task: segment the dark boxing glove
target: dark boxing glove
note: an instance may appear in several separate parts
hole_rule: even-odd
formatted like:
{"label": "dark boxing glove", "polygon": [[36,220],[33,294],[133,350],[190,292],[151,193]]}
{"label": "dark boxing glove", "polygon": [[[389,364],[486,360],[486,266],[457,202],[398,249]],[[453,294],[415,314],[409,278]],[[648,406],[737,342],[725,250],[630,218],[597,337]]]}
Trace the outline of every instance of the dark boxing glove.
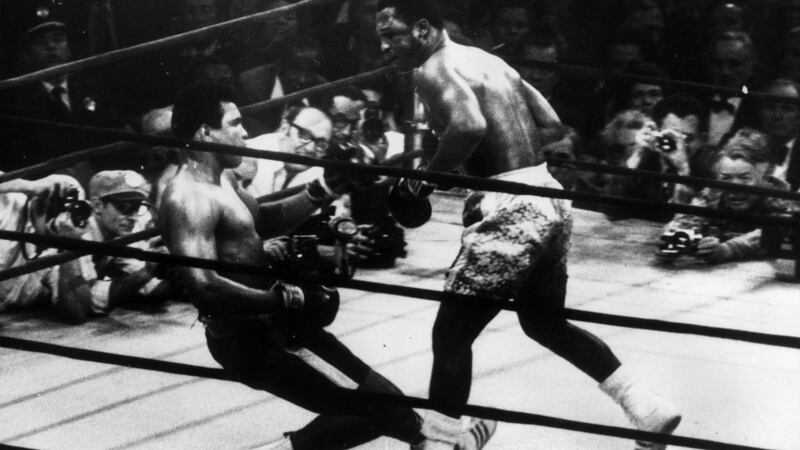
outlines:
{"label": "dark boxing glove", "polygon": [[428,184],[430,191],[427,195],[422,196],[418,195],[420,192],[419,188],[416,194],[412,192],[407,179],[401,179],[390,190],[388,198],[388,207],[390,212],[397,222],[404,227],[409,228],[415,228],[421,226],[429,220],[432,214],[432,207],[430,201],[427,197],[433,190],[432,185]]}
{"label": "dark boxing glove", "polygon": [[338,290],[327,286],[311,284],[299,286],[279,282],[274,286],[275,290],[283,293],[284,308],[291,322],[299,328],[322,328],[331,324],[334,320],[338,311],[340,302]]}

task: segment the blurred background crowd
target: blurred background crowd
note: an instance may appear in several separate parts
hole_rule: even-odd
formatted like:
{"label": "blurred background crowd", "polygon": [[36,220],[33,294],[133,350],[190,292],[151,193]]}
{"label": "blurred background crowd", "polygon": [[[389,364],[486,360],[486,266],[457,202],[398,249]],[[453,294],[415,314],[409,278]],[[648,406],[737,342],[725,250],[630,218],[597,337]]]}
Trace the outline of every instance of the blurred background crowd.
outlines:
{"label": "blurred background crowd", "polygon": [[[764,214],[792,212],[795,205],[754,195],[718,192],[695,186],[598,173],[561,166],[558,162],[581,161],[798,191],[800,182],[800,0],[438,0],[450,38],[457,43],[476,46],[503,58],[550,101],[564,124],[563,134],[542,137],[545,154],[553,161],[550,169],[566,189]],[[377,0],[338,0],[233,29],[198,42],[170,47],[126,60],[0,92],[0,114],[164,135],[170,135],[171,105],[178,89],[194,81],[213,81],[235,86],[241,107],[384,66],[373,24]],[[287,0],[1,0],[0,5],[0,78],[7,78],[294,3]],[[307,98],[290,105],[244,114],[251,148],[321,156],[332,150],[360,152],[365,162],[381,163],[410,150],[435,148],[437,137],[425,129],[424,118],[414,105],[408,77],[393,74]],[[146,228],[150,206],[158,203],[159,187],[174,170],[176,159],[172,150],[120,143],[130,148],[62,171],[69,179],[53,176],[31,182],[1,185],[4,229],[32,229],[77,236],[86,234],[56,212],[49,215],[50,224],[27,220],[34,206],[26,198],[60,196],[74,188],[91,202],[90,222],[117,231],[94,233],[105,240]],[[613,219],[638,217],[665,223],[665,233],[688,228],[698,231],[697,255],[713,263],[761,256],[758,228],[663,213],[579,202],[575,206],[599,210]],[[10,171],[101,143],[96,138],[5,126],[0,127],[0,171]],[[384,190],[346,198],[340,206],[381,248],[369,250],[379,266],[389,266],[404,253],[403,233],[383,208]],[[247,158],[235,172],[242,186],[257,196],[304,183],[320,174],[313,168]],[[115,273],[140,277],[111,292],[163,294],[153,275],[156,267],[141,263],[97,265],[94,274],[80,276],[88,285],[64,284],[60,291],[98,290],[90,281]],[[3,242],[14,249],[2,269],[25,263],[23,244]],[[706,83],[726,89],[720,92],[688,89],[672,80]],[[759,92],[786,98],[789,102],[756,100],[746,93]],[[108,310],[108,302],[95,307],[71,313],[80,320],[89,313]],[[51,280],[46,297],[53,298],[59,282]],[[25,292],[18,282],[4,281],[15,293]],[[563,64],[562,68],[534,64],[529,60]],[[15,302],[6,296],[1,310]],[[636,80],[621,75],[651,77]]]}

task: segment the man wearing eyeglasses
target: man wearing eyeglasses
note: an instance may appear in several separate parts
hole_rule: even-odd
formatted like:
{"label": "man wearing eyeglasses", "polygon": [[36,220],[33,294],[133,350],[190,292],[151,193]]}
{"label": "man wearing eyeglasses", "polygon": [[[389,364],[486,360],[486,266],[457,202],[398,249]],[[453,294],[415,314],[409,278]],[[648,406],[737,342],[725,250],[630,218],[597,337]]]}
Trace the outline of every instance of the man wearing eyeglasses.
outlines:
{"label": "man wearing eyeglasses", "polygon": [[[332,122],[325,113],[314,107],[291,107],[287,112],[280,128],[274,132],[261,135],[247,141],[247,146],[251,148],[270,151],[276,151],[318,158],[323,156],[328,148],[332,133]],[[243,186],[250,193],[255,196],[264,195],[290,187],[307,183],[320,177],[323,172],[323,168],[270,160],[245,158],[243,163],[236,171]]]}
{"label": "man wearing eyeglasses", "polygon": [[[152,218],[148,200],[151,187],[139,173],[129,170],[100,171],[92,177],[89,184],[89,193],[99,240],[106,241],[131,234],[142,230],[149,226]],[[96,255],[93,257],[98,278],[110,280],[108,308],[135,301],[151,303],[158,303],[166,300],[173,295],[169,280],[158,279],[157,274],[161,277],[157,264],[129,258]],[[160,238],[156,238],[147,243],[143,243],[139,246],[149,250],[166,250]]]}

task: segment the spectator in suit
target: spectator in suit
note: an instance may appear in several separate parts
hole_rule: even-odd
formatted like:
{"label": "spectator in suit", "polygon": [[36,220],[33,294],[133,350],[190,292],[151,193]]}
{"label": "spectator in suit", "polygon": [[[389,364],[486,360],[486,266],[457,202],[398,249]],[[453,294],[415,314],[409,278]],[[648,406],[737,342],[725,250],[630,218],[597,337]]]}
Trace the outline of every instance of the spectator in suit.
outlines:
{"label": "spectator in suit", "polygon": [[[756,58],[755,49],[751,39],[747,34],[740,32],[724,32],[712,37],[705,58],[708,81],[716,85],[746,93],[748,88],[748,84],[752,84],[756,66]],[[712,145],[717,145],[725,134],[735,130],[733,126],[735,121],[748,121],[743,116],[752,113],[752,108],[742,104],[743,100],[741,96],[732,96],[716,94],[704,99],[709,109],[708,117],[709,129],[707,142]]]}
{"label": "spectator in suit", "polygon": [[[653,108],[653,117],[661,133],[665,136],[669,136],[675,143],[675,148],[670,152],[665,152],[666,156],[670,158],[679,175],[688,175],[700,177],[713,177],[712,160],[717,149],[703,144],[707,127],[705,106],[696,98],[686,94],[678,94],[664,98]],[[675,188],[675,192],[672,201],[676,203],[688,204],[696,194],[696,186],[677,184]]]}
{"label": "spectator in suit", "polygon": [[[68,74],[24,85],[8,93],[9,98],[7,108],[8,113],[23,117],[89,126],[120,126],[115,112],[94,82],[86,75]],[[19,45],[19,56],[24,71],[35,71],[54,67],[71,61],[73,56],[67,25],[58,15],[59,11],[48,3],[26,2],[16,11],[25,22]],[[39,130],[34,133],[29,130],[19,130],[7,138],[8,145],[0,158],[0,170],[11,170],[37,163],[77,150],[100,144],[101,140],[81,135],[66,135],[62,133]],[[85,186],[98,165],[110,163],[106,160],[97,160],[92,163],[80,164],[66,171]]]}
{"label": "spectator in suit", "polygon": [[[800,152],[798,140],[798,135],[800,131],[800,106],[796,103],[785,103],[774,101],[759,102],[758,113],[759,128],[770,137],[772,146],[774,167],[770,171],[771,175],[789,183],[793,190],[798,190],[800,186]],[[784,97],[796,100],[800,99],[800,86],[791,80],[783,79],[777,79],[770,82],[763,91],[767,94]]]}

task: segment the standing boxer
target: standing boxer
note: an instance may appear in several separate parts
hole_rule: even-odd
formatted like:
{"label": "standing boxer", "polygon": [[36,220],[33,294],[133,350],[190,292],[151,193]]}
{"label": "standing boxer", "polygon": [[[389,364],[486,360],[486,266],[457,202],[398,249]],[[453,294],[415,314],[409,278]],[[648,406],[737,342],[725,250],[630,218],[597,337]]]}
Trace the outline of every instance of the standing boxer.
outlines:
{"label": "standing boxer", "polygon": [[[448,173],[458,168],[471,175],[553,188],[562,188],[549,174],[540,143],[542,136],[557,133],[561,126],[558,116],[544,98],[501,59],[473,47],[456,44],[449,39],[434,0],[381,0],[377,7],[376,28],[383,52],[400,70],[413,71],[414,87],[428,110],[430,124],[441,139],[425,170]],[[619,403],[638,429],[671,434],[682,418],[667,403],[645,391],[627,372],[606,344],[590,333],[567,322],[564,313],[567,277],[566,262],[571,230],[570,204],[565,200],[487,192],[472,192],[465,201],[462,247],[446,277],[445,290],[452,293],[505,299],[514,298],[523,331],[531,338],[561,356],[600,383],[600,387]],[[433,330],[433,366],[429,397],[450,409],[466,404],[471,387],[472,342],[501,309],[467,305],[453,300],[441,303]],[[432,192],[434,186],[417,180],[405,180],[403,189],[422,198]]]}

